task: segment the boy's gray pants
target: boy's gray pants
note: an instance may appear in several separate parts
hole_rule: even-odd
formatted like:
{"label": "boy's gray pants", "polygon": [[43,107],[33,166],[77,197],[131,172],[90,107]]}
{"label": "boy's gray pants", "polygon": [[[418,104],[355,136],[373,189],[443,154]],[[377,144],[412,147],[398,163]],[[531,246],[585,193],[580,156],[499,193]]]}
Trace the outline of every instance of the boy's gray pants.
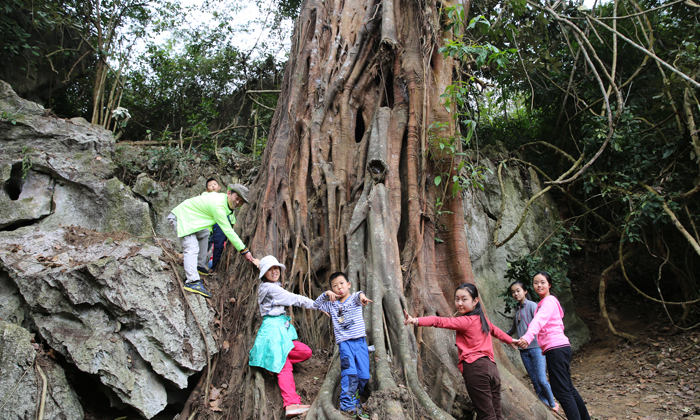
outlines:
{"label": "boy's gray pants", "polygon": [[[203,229],[196,232],[179,238],[183,249],[184,268],[186,275],[186,283],[199,281],[200,277],[197,270],[198,265],[207,268],[207,250],[209,234],[209,229]],[[174,214],[170,213],[167,219],[177,234],[177,218]]]}

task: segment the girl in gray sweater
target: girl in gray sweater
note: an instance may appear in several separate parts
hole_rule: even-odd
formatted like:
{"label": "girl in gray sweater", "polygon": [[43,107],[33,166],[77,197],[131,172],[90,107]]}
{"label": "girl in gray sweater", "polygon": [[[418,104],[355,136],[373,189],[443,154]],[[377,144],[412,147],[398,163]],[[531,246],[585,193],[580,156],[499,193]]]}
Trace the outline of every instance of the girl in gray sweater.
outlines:
{"label": "girl in gray sweater", "polygon": [[[550,385],[547,380],[546,371],[546,361],[542,352],[536,339],[534,339],[526,349],[520,349],[520,353],[521,359],[531,380],[537,396],[554,411],[558,413],[559,407],[554,399]],[[534,317],[537,308],[537,304],[528,299],[529,295],[523,282],[517,281],[510,285],[508,290],[511,295],[518,303],[512,326],[506,333],[516,338],[520,338],[525,334],[530,323]]]}

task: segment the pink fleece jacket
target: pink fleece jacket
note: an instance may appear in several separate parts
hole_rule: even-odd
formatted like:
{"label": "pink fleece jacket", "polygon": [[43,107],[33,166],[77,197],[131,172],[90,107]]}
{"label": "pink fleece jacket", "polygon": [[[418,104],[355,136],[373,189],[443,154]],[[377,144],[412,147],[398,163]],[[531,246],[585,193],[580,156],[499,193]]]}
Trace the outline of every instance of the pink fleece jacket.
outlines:
{"label": "pink fleece jacket", "polygon": [[564,333],[564,327],[563,320],[564,312],[557,298],[553,295],[549,295],[538,303],[534,318],[529,325],[526,334],[522,336],[529,344],[533,339],[536,336],[543,353],[550,349],[560,347],[569,346],[570,342]]}

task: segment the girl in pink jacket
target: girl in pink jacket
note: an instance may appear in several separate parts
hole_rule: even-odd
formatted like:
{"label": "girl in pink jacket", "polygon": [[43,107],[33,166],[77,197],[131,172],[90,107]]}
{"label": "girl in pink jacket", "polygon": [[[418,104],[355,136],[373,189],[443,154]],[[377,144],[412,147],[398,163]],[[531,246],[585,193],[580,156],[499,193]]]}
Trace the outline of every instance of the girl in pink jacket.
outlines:
{"label": "girl in pink jacket", "polygon": [[557,298],[550,294],[552,283],[551,275],[544,271],[540,271],[533,277],[533,288],[540,298],[535,315],[526,332],[516,343],[521,348],[527,348],[532,340],[536,336],[546,360],[552,391],[565,413],[568,420],[591,420],[585,404],[572,382],[570,371],[570,363],[572,356],[572,351],[569,340],[565,335],[563,320],[564,312]]}

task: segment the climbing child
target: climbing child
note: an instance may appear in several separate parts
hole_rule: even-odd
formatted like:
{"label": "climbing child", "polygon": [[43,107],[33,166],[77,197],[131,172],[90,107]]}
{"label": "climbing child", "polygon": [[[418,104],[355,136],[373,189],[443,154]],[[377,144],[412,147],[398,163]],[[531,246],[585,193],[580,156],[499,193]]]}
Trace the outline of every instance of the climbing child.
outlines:
{"label": "climbing child", "polygon": [[293,417],[309,410],[310,405],[301,405],[301,399],[297,393],[292,370],[292,364],[303,362],[311,357],[312,351],[308,346],[296,340],[298,337],[295,328],[291,323],[291,319],[286,313],[286,306],[298,306],[310,309],[316,309],[313,300],[287,291],[280,285],[281,273],[287,268],[273,256],[269,255],[259,260],[260,276],[261,281],[258,291],[258,300],[259,308],[263,321],[257,333],[254,345],[249,354],[249,365],[263,368],[277,375],[287,418]]}
{"label": "climbing child", "polygon": [[494,357],[494,353],[491,335],[510,345],[514,340],[501,330],[496,327],[488,320],[483,312],[479,299],[478,290],[472,283],[462,283],[455,292],[455,305],[460,316],[452,318],[433,316],[416,318],[412,317],[405,311],[405,324],[413,324],[419,326],[431,326],[456,330],[456,343],[459,353],[459,368],[463,375],[468,393],[474,405],[477,415],[477,420],[502,420],[501,393],[501,380]]}
{"label": "climbing child", "polygon": [[338,344],[341,367],[341,381],[340,408],[342,412],[352,415],[362,415],[361,403],[358,397],[362,392],[370,377],[368,347],[365,339],[366,335],[365,326],[361,307],[371,302],[362,291],[350,293],[351,286],[344,273],[336,272],[330,276],[329,281],[331,290],[325,292],[316,299],[315,304],[317,308],[331,315],[336,342]]}
{"label": "climbing child", "polygon": [[[520,353],[521,359],[531,380],[537,396],[554,411],[558,412],[559,407],[555,401],[546,375],[546,361],[543,355],[536,339],[534,339],[526,349],[520,349]],[[537,304],[528,299],[529,295],[524,284],[520,281],[516,281],[509,286],[509,292],[514,299],[518,302],[515,315],[512,326],[506,333],[511,336],[515,333],[517,339],[524,335],[535,314]]]}
{"label": "climbing child", "polygon": [[518,340],[517,345],[522,349],[527,348],[536,336],[545,357],[553,394],[559,402],[565,413],[568,420],[591,420],[585,404],[572,382],[570,372],[570,363],[572,356],[572,351],[569,340],[564,333],[564,327],[563,320],[564,312],[557,298],[550,294],[552,283],[551,277],[547,272],[541,271],[533,277],[533,288],[540,298],[535,315],[529,325],[525,334]]}
{"label": "climbing child", "polygon": [[[210,228],[210,234],[208,242],[208,249],[212,251],[211,259],[208,266],[210,272],[216,268],[227,242],[227,237],[217,223]],[[205,192],[201,194],[218,193],[221,189],[221,187],[217,180],[213,178],[208,178],[205,184]],[[201,273],[199,274],[208,274],[207,272]]]}

